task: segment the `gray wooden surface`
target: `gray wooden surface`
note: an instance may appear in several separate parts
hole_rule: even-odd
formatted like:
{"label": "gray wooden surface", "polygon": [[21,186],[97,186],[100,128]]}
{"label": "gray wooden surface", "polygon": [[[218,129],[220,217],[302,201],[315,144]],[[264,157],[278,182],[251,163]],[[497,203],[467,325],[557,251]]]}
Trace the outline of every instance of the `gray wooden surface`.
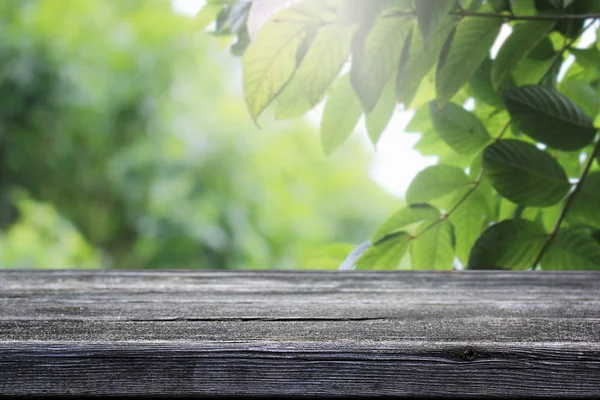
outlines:
{"label": "gray wooden surface", "polygon": [[178,396],[245,395],[345,396],[350,395],[438,396],[482,396],[581,397],[600,398],[600,273],[500,272],[248,272],[0,271],[0,395],[167,395]]}

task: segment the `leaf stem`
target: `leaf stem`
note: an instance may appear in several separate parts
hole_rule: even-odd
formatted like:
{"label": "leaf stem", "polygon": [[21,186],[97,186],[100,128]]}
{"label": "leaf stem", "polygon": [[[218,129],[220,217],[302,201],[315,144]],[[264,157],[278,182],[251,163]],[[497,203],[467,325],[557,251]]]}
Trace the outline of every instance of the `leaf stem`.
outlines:
{"label": "leaf stem", "polygon": [[536,268],[548,250],[555,239],[560,229],[560,227],[574,201],[575,198],[581,190],[584,182],[589,173],[592,165],[597,157],[600,153],[600,139],[595,142],[593,150],[588,159],[577,183],[567,198],[559,216],[546,242],[538,254],[533,264],[533,268]]}

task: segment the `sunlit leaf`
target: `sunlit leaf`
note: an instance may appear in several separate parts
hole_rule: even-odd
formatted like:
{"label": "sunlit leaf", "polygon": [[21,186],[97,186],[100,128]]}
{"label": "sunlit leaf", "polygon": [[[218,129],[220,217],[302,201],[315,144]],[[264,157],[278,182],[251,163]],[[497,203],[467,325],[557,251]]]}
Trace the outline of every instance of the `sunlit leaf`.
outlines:
{"label": "sunlit leaf", "polygon": [[563,199],[570,189],[570,184],[565,172],[555,159],[532,144],[523,141],[511,139],[505,139],[497,142],[487,147],[483,153],[483,164],[486,175],[494,188],[500,195],[517,204],[526,206],[545,207],[551,206]]}
{"label": "sunlit leaf", "polygon": [[[397,75],[396,86],[396,93],[398,101],[402,103],[406,107],[411,106],[417,92],[423,84],[428,84],[429,82],[423,79],[433,67],[445,42],[456,24],[456,19],[448,17],[442,20],[437,24],[435,33],[430,37],[428,46],[425,46],[422,36],[415,27],[409,36],[403,52]],[[432,97],[435,97],[435,92]]]}
{"label": "sunlit leaf", "polygon": [[600,110],[600,95],[598,91],[593,88],[591,84],[585,81],[576,79],[565,79],[559,83],[559,91],[566,96],[580,107],[584,111],[586,115],[592,117],[597,115]]}
{"label": "sunlit leaf", "polygon": [[449,221],[453,223],[456,243],[456,254],[460,261],[466,265],[472,247],[477,239],[483,231],[487,213],[485,199],[481,192],[477,190],[466,197],[467,189],[457,192],[452,201],[453,205],[462,200],[462,204],[455,210],[449,218]]}
{"label": "sunlit leaf", "polygon": [[575,197],[567,214],[567,220],[572,224],[588,226],[600,229],[600,172],[594,171],[589,174],[584,181],[580,190]]}
{"label": "sunlit leaf", "polygon": [[396,212],[385,221],[378,229],[373,238],[373,242],[375,243],[381,240],[387,235],[392,234],[405,227],[414,223],[426,220],[430,220],[432,221],[440,218],[440,212],[434,207],[425,203],[420,204],[412,204]]}
{"label": "sunlit leaf", "polygon": [[330,155],[344,142],[349,138],[362,114],[362,108],[358,99],[350,83],[349,75],[345,74],[334,84],[333,88],[326,101],[320,127],[321,143],[325,154]]}
{"label": "sunlit leaf", "polygon": [[383,133],[392,117],[396,108],[395,86],[393,84],[394,82],[390,81],[386,86],[381,96],[374,109],[366,115],[365,121],[368,134],[373,144],[377,143],[382,133]]}
{"label": "sunlit leaf", "polygon": [[494,61],[492,71],[492,82],[497,89],[504,80],[505,80],[513,68],[520,61],[546,36],[555,25],[555,21],[528,21],[515,26],[512,33],[503,44],[498,53]]}
{"label": "sunlit leaf", "polygon": [[544,269],[559,270],[596,270],[600,269],[600,244],[593,239],[588,233],[580,230],[566,229],[562,229],[558,233],[550,248],[541,261],[541,265]]}
{"label": "sunlit leaf", "polygon": [[491,139],[484,124],[472,113],[453,103],[446,103],[442,108],[438,108],[433,101],[429,108],[432,121],[437,133],[452,149],[458,153],[467,155],[475,153],[482,149]]}
{"label": "sunlit leaf", "polygon": [[352,46],[352,56],[351,81],[364,109],[368,113],[375,107],[387,82],[391,79],[399,63],[403,47],[410,31],[410,25],[405,17],[395,17],[387,15],[382,15],[371,29],[364,35],[356,34]]}
{"label": "sunlit leaf", "polygon": [[439,198],[471,184],[472,183],[463,170],[457,167],[445,165],[435,165],[426,168],[418,173],[411,183],[406,193],[406,201],[410,204],[427,202]]}
{"label": "sunlit leaf", "polygon": [[489,53],[490,49],[497,37],[503,22],[501,18],[489,18],[465,17],[458,25],[447,53],[438,67],[436,78],[436,90],[438,101],[443,103],[449,100],[472,76]]}
{"label": "sunlit leaf", "polygon": [[518,16],[529,16],[536,15],[537,11],[535,7],[534,0],[511,0],[511,8],[514,14]]}
{"label": "sunlit leaf", "polygon": [[547,239],[546,233],[537,223],[522,219],[510,219],[498,223],[485,230],[475,243],[469,256],[468,267],[472,269],[520,269],[531,268]]}
{"label": "sunlit leaf", "polygon": [[280,119],[291,118],[302,116],[322,100],[326,91],[338,76],[342,67],[348,58],[350,50],[350,39],[354,28],[352,26],[335,24],[335,25],[321,27],[309,47],[292,79],[277,98],[276,118]]}
{"label": "sunlit leaf", "polygon": [[432,222],[425,222],[419,226],[418,232],[422,232],[417,238],[412,241],[410,253],[411,253],[411,268],[421,270],[449,270],[453,268],[454,250],[454,244],[452,224],[448,221],[442,221],[430,228]]}
{"label": "sunlit leaf", "polygon": [[256,119],[260,114],[273,100],[291,79],[298,65],[297,55],[298,51],[311,31],[315,31],[318,20],[314,15],[308,14],[310,1],[291,9],[282,12],[279,16],[282,22],[271,20],[264,24],[261,29],[248,47],[242,59],[244,93],[252,117]]}
{"label": "sunlit leaf", "polygon": [[429,45],[429,38],[436,34],[439,22],[447,15],[454,5],[452,1],[426,0],[419,0],[414,3],[417,19],[419,25],[419,29],[426,47]]}
{"label": "sunlit leaf", "polygon": [[595,136],[596,130],[591,119],[571,100],[557,92],[540,86],[525,86],[506,91],[503,96],[506,107],[514,121],[524,133],[536,140],[556,149],[568,151],[578,150],[590,144]]}
{"label": "sunlit leaf", "polygon": [[393,269],[397,269],[400,262],[407,250],[411,238],[409,234],[405,232],[397,232],[394,236],[380,244],[371,246],[357,261],[357,270],[368,269],[366,270],[379,269],[388,270]]}

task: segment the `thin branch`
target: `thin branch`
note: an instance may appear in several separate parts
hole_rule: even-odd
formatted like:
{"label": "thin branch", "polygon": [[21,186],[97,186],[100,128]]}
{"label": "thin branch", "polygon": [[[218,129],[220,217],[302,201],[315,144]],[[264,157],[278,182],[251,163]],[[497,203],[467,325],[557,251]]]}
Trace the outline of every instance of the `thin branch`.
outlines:
{"label": "thin branch", "polygon": [[548,250],[555,239],[560,229],[560,227],[568,212],[575,198],[582,188],[585,180],[588,175],[592,165],[597,157],[600,153],[600,140],[597,140],[593,150],[589,157],[577,183],[572,191],[568,196],[553,229],[548,238],[548,239],[538,254],[533,265],[534,269],[538,265]]}
{"label": "thin branch", "polygon": [[507,21],[545,21],[578,20],[595,19],[600,18],[600,13],[578,14],[555,14],[533,15],[530,16],[500,13],[486,12],[453,11],[455,12],[450,12],[450,14],[462,17],[470,17],[493,18],[501,18]]}

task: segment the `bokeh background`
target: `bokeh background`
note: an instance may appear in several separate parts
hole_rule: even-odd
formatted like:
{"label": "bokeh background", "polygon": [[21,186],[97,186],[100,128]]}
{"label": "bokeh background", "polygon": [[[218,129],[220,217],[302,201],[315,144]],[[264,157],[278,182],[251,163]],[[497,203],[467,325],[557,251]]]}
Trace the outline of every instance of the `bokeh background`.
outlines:
{"label": "bokeh background", "polygon": [[175,11],[170,0],[0,0],[0,268],[97,268],[334,269],[357,243],[368,239],[385,217],[401,206],[401,201],[385,191],[368,176],[374,153],[357,138],[327,159],[320,150],[316,127],[309,119],[286,122],[267,121],[260,130],[251,122],[241,92],[239,61],[223,49],[228,38],[216,39],[190,28],[192,17]]}

